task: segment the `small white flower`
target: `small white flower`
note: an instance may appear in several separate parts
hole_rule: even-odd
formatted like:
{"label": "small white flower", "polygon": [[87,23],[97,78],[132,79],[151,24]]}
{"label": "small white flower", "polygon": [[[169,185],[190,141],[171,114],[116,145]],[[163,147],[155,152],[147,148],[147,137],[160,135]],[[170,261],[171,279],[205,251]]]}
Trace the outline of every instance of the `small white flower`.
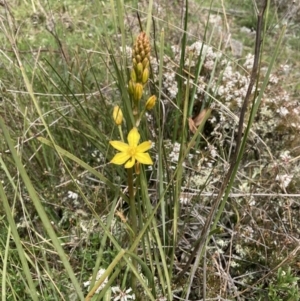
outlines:
{"label": "small white flower", "polygon": [[284,152],[280,154],[280,158],[284,163],[288,163],[291,158],[290,153],[290,151],[284,151]]}
{"label": "small white flower", "polygon": [[247,27],[243,26],[240,30],[241,33],[251,33],[251,29]]}
{"label": "small white flower", "polygon": [[282,175],[277,175],[276,177],[276,181],[278,181],[279,182],[281,187],[284,188],[286,188],[290,183],[293,177],[293,176],[286,174]]}
{"label": "small white flower", "polygon": [[[131,58],[132,56],[132,47],[126,46],[125,49],[125,53],[127,57],[127,58]],[[124,53],[123,52],[123,48],[121,47],[119,47],[120,52]]]}
{"label": "small white flower", "polygon": [[216,146],[214,146],[210,144],[209,143],[208,148],[210,152],[211,157],[215,158],[216,157],[218,156],[218,153],[215,147]]}
{"label": "small white flower", "polygon": [[234,268],[234,267],[238,267],[241,265],[235,261],[232,260],[230,263],[230,266]]}
{"label": "small white flower", "polygon": [[[96,294],[98,294],[104,287],[108,281],[108,280],[107,276],[101,285],[100,285],[96,291]],[[100,279],[100,277],[104,274],[106,270],[101,268],[98,272],[96,277],[96,281]],[[91,278],[90,276],[90,279],[87,281],[83,283],[84,287],[88,287],[88,290],[90,290]]]}
{"label": "small white flower", "polygon": [[202,46],[202,42],[198,41],[194,43],[189,47],[190,52],[191,51],[195,51],[195,54],[198,56],[200,54]]}
{"label": "small white flower", "polygon": [[212,116],[212,118],[210,120],[211,123],[213,124],[217,122],[217,120],[215,116]]}
{"label": "small white flower", "polygon": [[68,191],[68,198],[70,198],[74,200],[77,200],[78,198],[78,194],[74,192],[70,191]]}
{"label": "small white flower", "polygon": [[245,182],[239,185],[240,192],[241,191],[243,193],[248,193],[250,190],[250,188],[247,182]]}
{"label": "small white flower", "polygon": [[224,86],[222,85],[220,86],[219,87],[217,91],[218,95],[221,96],[224,94]]}
{"label": "small white flower", "polygon": [[190,203],[192,198],[194,198],[192,197],[196,195],[192,193],[190,193],[182,192],[180,195],[180,203],[184,205],[186,205]]}
{"label": "small white flower", "polygon": [[171,152],[169,156],[170,156],[170,159],[171,161],[176,163],[176,161],[177,163],[179,159],[180,145],[179,143],[175,142],[173,146],[172,152]]}
{"label": "small white flower", "polygon": [[169,94],[170,92],[170,97],[173,99],[175,99],[177,95],[178,91],[178,88],[176,83],[175,83],[170,87],[168,88]]}
{"label": "small white flower", "polygon": [[132,288],[128,288],[128,289],[123,291],[119,286],[116,286],[111,288],[113,295],[114,293],[114,297],[113,301],[120,301],[135,300],[135,294],[130,292],[132,291]]}
{"label": "small white flower", "polygon": [[192,183],[194,188],[198,189],[207,183],[207,181],[210,175],[210,170],[206,169],[200,174],[202,175],[195,175],[192,177],[191,178],[191,185]]}
{"label": "small white flower", "polygon": [[232,66],[228,65],[227,65],[224,71],[223,76],[223,80],[227,80],[225,79],[231,80],[232,78],[233,73],[232,70]]}
{"label": "small white flower", "polygon": [[242,257],[244,257],[246,255],[246,251],[241,245],[237,244],[235,248],[237,253]]}
{"label": "small white flower", "polygon": [[279,114],[280,115],[284,117],[285,116],[290,112],[286,109],[288,108],[283,107],[279,107],[281,108],[277,109],[277,111]]}
{"label": "small white flower", "polygon": [[283,72],[287,74],[290,70],[291,69],[289,65],[285,64],[286,65],[281,65],[280,68],[281,68]]}
{"label": "small white flower", "polygon": [[176,55],[176,54],[180,54],[180,47],[177,45],[172,45],[171,48],[172,52]]}
{"label": "small white flower", "polygon": [[[194,84],[193,79],[189,79],[189,86],[192,87],[193,87]],[[184,81],[184,85],[187,85],[188,81],[186,78]]]}
{"label": "small white flower", "polygon": [[254,59],[254,55],[249,53],[246,57],[245,63],[243,65],[247,70],[251,70],[253,66]]}
{"label": "small white flower", "polygon": [[220,247],[226,247],[229,243],[230,242],[221,239],[217,239],[216,242]]}
{"label": "small white flower", "polygon": [[290,96],[288,92],[286,91],[285,91],[279,96],[281,96],[281,100],[288,102],[290,98]]}
{"label": "small white flower", "polygon": [[252,195],[250,198],[249,205],[251,206],[255,206],[256,204],[256,202],[254,198],[253,197]]}
{"label": "small white flower", "polygon": [[214,66],[214,61],[212,60],[208,60],[210,61],[206,61],[204,65],[204,67],[208,70],[212,70]]}
{"label": "small white flower", "polygon": [[292,110],[294,114],[295,114],[299,115],[300,111],[298,108],[293,108],[293,110]]}
{"label": "small white flower", "polygon": [[273,84],[277,84],[279,80],[277,76],[273,74],[271,74],[269,80],[270,83]]}
{"label": "small white flower", "polygon": [[168,72],[164,73],[165,80],[169,82],[173,82],[175,79],[175,73],[173,72]]}

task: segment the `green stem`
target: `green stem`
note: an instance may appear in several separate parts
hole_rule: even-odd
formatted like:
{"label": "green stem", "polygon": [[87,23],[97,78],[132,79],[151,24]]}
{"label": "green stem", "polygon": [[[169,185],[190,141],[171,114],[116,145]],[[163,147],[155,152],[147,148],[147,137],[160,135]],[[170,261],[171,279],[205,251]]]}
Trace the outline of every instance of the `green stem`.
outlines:
{"label": "green stem", "polygon": [[[132,229],[133,234],[131,236],[131,245],[133,245],[137,235],[138,230],[137,217],[135,199],[133,181],[133,168],[131,168],[127,170],[128,182],[129,196],[129,200],[130,218],[129,216],[130,221],[130,225]],[[131,285],[134,292],[136,293],[136,278],[134,274],[132,272],[132,281]],[[136,260],[132,259],[134,267],[136,268],[137,264]],[[137,249],[136,247],[133,251],[134,254],[137,254]]]}
{"label": "green stem", "polygon": [[124,139],[122,130],[122,126],[120,124],[118,127],[119,132],[122,142],[124,142]]}
{"label": "green stem", "polygon": [[139,123],[139,109],[138,104],[135,103],[132,110],[135,122],[134,126],[138,127]]}
{"label": "green stem", "polygon": [[130,215],[130,223],[134,234],[132,238],[135,239],[137,234],[137,216],[136,212],[135,199],[133,181],[133,169],[131,168],[127,170],[128,180],[129,197]]}
{"label": "green stem", "polygon": [[142,119],[142,118],[144,115],[146,111],[146,107],[144,107],[142,111],[138,117],[137,117],[135,126],[138,127]]}

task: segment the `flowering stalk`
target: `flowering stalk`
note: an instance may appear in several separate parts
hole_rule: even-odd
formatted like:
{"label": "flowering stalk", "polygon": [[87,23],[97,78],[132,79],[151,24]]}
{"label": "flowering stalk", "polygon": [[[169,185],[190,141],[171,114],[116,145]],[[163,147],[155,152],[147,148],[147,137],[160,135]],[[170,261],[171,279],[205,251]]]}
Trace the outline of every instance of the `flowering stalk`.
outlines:
{"label": "flowering stalk", "polygon": [[[111,163],[119,165],[124,165],[127,170],[127,174],[129,194],[130,220],[130,224],[132,228],[131,243],[133,244],[138,232],[138,227],[136,209],[134,189],[133,178],[133,166],[139,164],[154,164],[150,156],[147,152],[151,147],[151,141],[146,141],[139,144],[140,136],[136,127],[134,127],[129,133],[127,139],[129,144],[119,141],[110,141],[111,145],[120,152],[118,153],[112,158]],[[136,279],[133,273],[132,275],[132,287],[135,293],[136,291]],[[134,259],[132,264],[136,267],[137,263]],[[137,249],[135,249],[133,253],[137,253]]]}
{"label": "flowering stalk", "polygon": [[150,156],[147,152],[151,147],[151,141],[146,141],[138,145],[140,138],[137,128],[133,128],[129,133],[127,138],[128,144],[118,141],[110,141],[110,144],[116,149],[121,151],[115,155],[110,162],[118,165],[124,165],[127,169],[129,194],[130,198],[131,225],[135,237],[137,233],[137,224],[136,211],[134,191],[133,180],[133,166],[140,163],[144,164],[148,164],[152,165],[153,162]]}
{"label": "flowering stalk", "polygon": [[[156,96],[152,95],[145,104],[141,112],[140,113],[141,102],[144,92],[144,88],[148,81],[150,70],[149,66],[150,58],[150,43],[148,38],[144,32],[141,32],[137,39],[132,50],[132,68],[128,85],[128,90],[132,103],[132,111],[135,121],[135,126],[129,132],[127,138],[128,143],[124,142],[122,130],[123,115],[119,106],[114,106],[113,119],[118,128],[120,133],[121,141],[110,141],[109,144],[119,151],[112,159],[110,162],[117,165],[124,165],[127,170],[127,176],[129,195],[130,225],[132,232],[130,235],[131,241],[133,245],[138,233],[138,222],[134,186],[134,180],[133,169],[135,166],[135,174],[139,176],[140,170],[140,164],[152,165],[153,161],[147,151],[151,148],[151,141],[145,141],[140,144],[139,145],[140,135],[137,128],[139,126],[141,118],[142,118],[147,110],[151,110],[155,106],[156,100]],[[134,292],[136,293],[136,278],[133,272],[131,278],[132,282],[131,285]],[[135,268],[137,268],[137,264],[136,260],[132,259],[132,262]],[[137,246],[133,251],[137,256]]]}

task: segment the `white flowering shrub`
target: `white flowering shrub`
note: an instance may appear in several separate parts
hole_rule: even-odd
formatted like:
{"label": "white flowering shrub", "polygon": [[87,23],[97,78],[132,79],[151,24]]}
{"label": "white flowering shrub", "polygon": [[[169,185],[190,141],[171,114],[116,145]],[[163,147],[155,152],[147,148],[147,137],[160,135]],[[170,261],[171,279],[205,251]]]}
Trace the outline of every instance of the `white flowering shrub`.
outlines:
{"label": "white flowering shrub", "polygon": [[[285,79],[291,70],[291,66],[282,63],[271,75],[251,131],[239,173],[234,185],[230,202],[221,223],[228,235],[234,238],[230,245],[227,240],[213,241],[210,252],[226,262],[229,248],[231,252],[229,263],[231,276],[245,275],[242,282],[251,284],[257,276],[251,273],[257,270],[258,265],[268,265],[271,257],[277,262],[284,257],[277,256],[277,250],[283,247],[280,237],[285,234],[279,228],[294,224],[299,225],[296,212],[291,212],[288,208],[297,201],[278,200],[274,195],[279,194],[297,193],[300,183],[295,174],[300,171],[298,162],[300,138],[299,134],[300,126],[299,101],[284,86]],[[205,217],[209,211],[205,206],[210,205],[219,188],[228,169],[228,163],[235,148],[235,141],[240,111],[248,89],[254,58],[253,54],[247,54],[238,63],[214,48],[199,41],[197,41],[186,48],[184,68],[191,73],[189,83],[187,71],[185,75],[184,85],[189,84],[190,92],[196,86],[195,104],[192,119],[199,114],[199,109],[204,102],[213,109],[211,116],[207,122],[204,131],[204,141],[197,150],[192,149],[183,164],[185,165],[184,187],[180,195],[180,201],[182,208],[180,220],[185,221],[183,234],[179,243],[178,257],[184,262],[205,221]],[[178,91],[177,73],[179,68],[181,52],[179,46],[172,46],[172,57],[165,55],[164,59],[163,86],[163,100],[166,111],[166,139],[173,135],[173,117],[178,109],[175,104]],[[168,140],[165,145],[170,166],[175,170],[181,145],[176,142],[172,143]],[[197,82],[194,76],[201,49],[203,62]],[[213,273],[222,274],[216,261],[212,260],[207,263]],[[267,70],[263,65],[260,71],[259,86],[263,83]],[[158,81],[158,63],[153,58],[154,81]],[[246,116],[247,121],[255,94],[255,88],[253,88],[250,104]],[[225,225],[233,228],[237,221],[239,228],[237,233],[230,232]],[[208,281],[215,281],[215,277],[210,275]],[[288,244],[293,244],[292,240],[288,239]]]}

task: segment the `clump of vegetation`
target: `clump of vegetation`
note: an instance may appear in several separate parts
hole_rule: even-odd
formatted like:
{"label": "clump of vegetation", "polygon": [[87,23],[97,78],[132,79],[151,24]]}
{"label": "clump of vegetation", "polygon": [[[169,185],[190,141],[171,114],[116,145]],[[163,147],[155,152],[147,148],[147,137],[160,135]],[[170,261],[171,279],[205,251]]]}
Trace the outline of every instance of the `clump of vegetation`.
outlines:
{"label": "clump of vegetation", "polygon": [[[299,300],[298,288],[299,220],[298,182],[299,160],[299,114],[296,84],[291,88],[288,81],[297,79],[297,60],[292,56],[298,45],[287,46],[293,29],[298,36],[294,21],[297,17],[297,9],[279,1],[259,1],[250,3],[199,3],[188,1],[184,4],[174,3],[174,7],[160,1],[125,4],[121,1],[106,3],[87,3],[83,1],[45,4],[41,1],[18,3],[3,3],[1,29],[5,36],[1,77],[2,99],[0,125],[2,135],[1,158],[2,173],[0,186],[1,216],[0,252],[3,263],[1,292],[4,300],[174,300],[180,298],[187,300],[265,300]],[[241,18],[245,12],[249,15],[241,25]]]}

